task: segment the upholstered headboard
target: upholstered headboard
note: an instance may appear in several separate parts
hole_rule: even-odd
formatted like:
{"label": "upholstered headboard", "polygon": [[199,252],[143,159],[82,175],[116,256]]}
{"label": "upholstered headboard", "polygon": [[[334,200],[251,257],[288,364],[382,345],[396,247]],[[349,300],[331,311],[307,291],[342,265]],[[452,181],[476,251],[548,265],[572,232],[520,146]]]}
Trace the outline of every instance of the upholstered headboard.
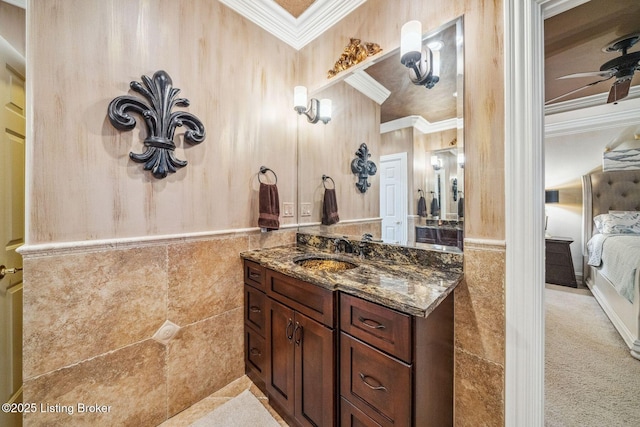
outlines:
{"label": "upholstered headboard", "polygon": [[640,170],[616,170],[618,171],[599,172],[583,176],[583,254],[586,254],[586,244],[593,234],[594,225],[593,218],[598,215],[612,211],[640,211]]}

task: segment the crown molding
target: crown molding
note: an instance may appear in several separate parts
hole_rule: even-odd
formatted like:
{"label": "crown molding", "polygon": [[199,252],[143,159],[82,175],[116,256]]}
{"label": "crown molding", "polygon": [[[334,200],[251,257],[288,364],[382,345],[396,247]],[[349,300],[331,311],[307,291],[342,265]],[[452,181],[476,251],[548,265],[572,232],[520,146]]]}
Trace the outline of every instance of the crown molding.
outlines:
{"label": "crown molding", "polygon": [[[545,115],[547,116],[559,113],[597,106],[607,104],[608,92],[603,93],[587,96],[572,100],[560,102],[545,106]],[[628,96],[624,100],[618,101],[618,104],[623,103],[627,103],[630,99],[640,98],[640,86],[635,86],[630,88]]]}
{"label": "crown molding", "polygon": [[616,104],[607,104],[602,102],[597,105],[554,114],[547,114],[545,117],[545,137],[555,137],[628,126],[640,124],[640,97],[636,97],[631,99],[626,99]]}
{"label": "crown molding", "polygon": [[446,130],[462,127],[462,121],[455,118],[444,120],[437,122],[431,123],[419,115],[412,115],[387,122],[380,125],[380,133],[382,134],[410,127],[412,127],[424,134],[439,132]]}
{"label": "crown molding", "polygon": [[303,13],[296,19],[275,2],[271,0],[219,0],[219,1],[294,48],[299,50],[324,32],[367,0],[317,0]]}
{"label": "crown molding", "polygon": [[391,92],[385,87],[367,73],[361,70],[358,70],[345,79],[344,81],[380,105],[390,96]]}

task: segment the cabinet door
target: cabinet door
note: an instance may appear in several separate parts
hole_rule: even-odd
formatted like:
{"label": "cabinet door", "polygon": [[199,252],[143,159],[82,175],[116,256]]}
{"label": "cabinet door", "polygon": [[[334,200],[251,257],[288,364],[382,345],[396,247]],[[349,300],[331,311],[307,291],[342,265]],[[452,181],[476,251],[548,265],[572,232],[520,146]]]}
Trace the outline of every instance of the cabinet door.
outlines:
{"label": "cabinet door", "polygon": [[267,345],[268,362],[266,367],[267,389],[270,398],[274,399],[280,407],[288,413],[293,415],[294,405],[294,344],[293,339],[295,311],[267,297],[267,331],[266,335]]}
{"label": "cabinet door", "polygon": [[335,426],[336,389],[335,374],[335,367],[336,363],[334,354],[335,332],[310,318],[296,312],[294,333],[296,394],[295,399],[295,419],[303,426]]}

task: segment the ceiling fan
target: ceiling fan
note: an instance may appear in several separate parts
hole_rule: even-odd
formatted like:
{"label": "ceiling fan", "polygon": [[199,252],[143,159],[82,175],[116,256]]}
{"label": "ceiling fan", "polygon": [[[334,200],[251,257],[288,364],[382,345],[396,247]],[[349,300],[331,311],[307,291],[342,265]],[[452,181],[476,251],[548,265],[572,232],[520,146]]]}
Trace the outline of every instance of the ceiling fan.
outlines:
{"label": "ceiling fan", "polygon": [[545,105],[597,84],[611,79],[616,78],[611,87],[607,101],[607,103],[615,103],[628,95],[632,79],[636,70],[640,70],[640,51],[631,53],[627,51],[640,40],[640,33],[635,33],[623,37],[612,42],[601,50],[605,52],[621,52],[621,55],[611,60],[606,62],[601,66],[599,71],[578,73],[568,75],[557,78],[560,79],[591,77],[602,77],[600,79],[545,102]]}

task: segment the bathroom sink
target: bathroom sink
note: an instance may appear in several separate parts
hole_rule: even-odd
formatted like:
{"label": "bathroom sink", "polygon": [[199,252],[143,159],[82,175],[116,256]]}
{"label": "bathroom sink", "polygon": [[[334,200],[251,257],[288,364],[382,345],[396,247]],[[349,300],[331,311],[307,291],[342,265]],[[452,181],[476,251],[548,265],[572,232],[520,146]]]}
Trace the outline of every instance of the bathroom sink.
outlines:
{"label": "bathroom sink", "polygon": [[306,257],[294,261],[296,264],[308,269],[316,271],[339,272],[355,268],[357,267],[357,265],[347,261],[333,258],[317,257]]}

